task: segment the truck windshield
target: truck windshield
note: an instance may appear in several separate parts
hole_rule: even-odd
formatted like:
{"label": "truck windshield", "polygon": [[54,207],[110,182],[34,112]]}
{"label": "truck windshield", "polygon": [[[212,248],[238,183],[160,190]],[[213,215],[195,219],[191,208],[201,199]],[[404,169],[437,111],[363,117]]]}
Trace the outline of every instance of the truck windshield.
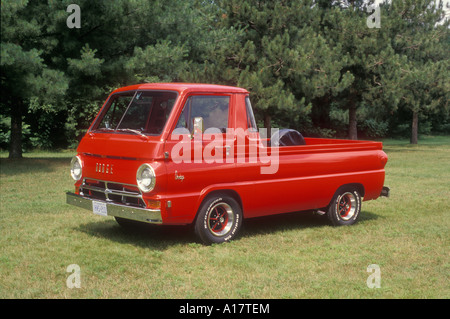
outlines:
{"label": "truck windshield", "polygon": [[93,131],[102,132],[133,132],[139,134],[144,134],[157,135],[161,134],[164,127],[169,116],[177,96],[177,93],[169,91],[127,91],[129,92],[120,93],[113,95],[109,100],[102,113],[93,128]]}

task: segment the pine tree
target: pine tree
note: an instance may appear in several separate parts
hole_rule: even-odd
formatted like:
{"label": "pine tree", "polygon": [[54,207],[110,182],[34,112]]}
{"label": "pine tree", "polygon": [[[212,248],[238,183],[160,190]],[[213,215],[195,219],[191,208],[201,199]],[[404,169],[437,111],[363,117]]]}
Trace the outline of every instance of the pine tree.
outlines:
{"label": "pine tree", "polygon": [[380,81],[381,74],[384,69],[380,66],[389,61],[392,57],[392,51],[386,49],[382,33],[379,28],[370,28],[367,22],[369,15],[368,11],[369,3],[364,1],[341,1],[336,3],[330,8],[325,9],[323,20],[326,27],[323,28],[323,32],[327,40],[336,50],[338,55],[343,62],[341,65],[341,76],[351,79],[350,83],[334,98],[333,104],[348,112],[348,137],[351,139],[358,139],[358,134],[357,129],[358,125],[358,121],[357,117],[358,109],[365,105],[372,105],[374,101],[373,99],[378,86],[381,86]]}
{"label": "pine tree", "polygon": [[[46,139],[45,145],[53,146],[58,137],[65,134],[74,147],[87,128],[111,90],[120,86],[146,81],[176,81],[186,77],[192,59],[201,59],[203,52],[196,44],[205,33],[198,32],[204,24],[200,13],[191,9],[200,7],[200,2],[188,2],[180,0],[160,1],[138,0],[97,1],[85,0],[76,1],[81,10],[80,28],[68,28],[67,21],[70,15],[66,8],[74,1],[67,0],[61,1],[24,1],[2,0],[1,48],[2,98],[0,110],[2,116],[11,117],[10,157],[22,157],[22,121],[31,122],[36,139]],[[58,135],[50,129],[57,128]]]}
{"label": "pine tree", "polygon": [[23,117],[27,112],[30,101],[35,97],[39,97],[41,107],[48,109],[57,109],[60,101],[68,89],[68,81],[63,72],[49,66],[44,54],[55,47],[55,42],[46,37],[48,32],[45,28],[45,23],[50,9],[41,1],[36,1],[33,7],[27,5],[27,1],[2,1],[1,20],[1,73],[2,113],[7,114],[11,120],[10,143],[10,158],[22,158],[22,125]]}
{"label": "pine tree", "polygon": [[230,0],[220,2],[226,16],[225,25],[243,31],[241,38],[241,49],[236,53],[235,62],[235,67],[239,69],[239,76],[238,85],[245,87],[251,91],[253,104],[256,110],[256,115],[263,121],[265,128],[271,128],[271,121],[278,125],[294,125],[300,122],[307,122],[314,99],[329,94],[336,94],[342,91],[352,80],[348,75],[341,76],[342,60],[320,32],[321,14],[321,9],[314,5],[314,1],[303,0],[291,1],[242,1]]}
{"label": "pine tree", "polygon": [[448,54],[450,47],[449,19],[444,20],[443,2],[431,0],[407,0],[399,2],[394,2],[387,4],[385,13],[389,24],[385,26],[391,40],[391,44],[397,55],[401,57],[403,63],[398,66],[398,107],[409,110],[411,114],[411,144],[418,144],[418,133],[419,119],[421,115],[441,109],[448,109],[449,91],[448,84],[450,79],[448,70],[449,66]]}

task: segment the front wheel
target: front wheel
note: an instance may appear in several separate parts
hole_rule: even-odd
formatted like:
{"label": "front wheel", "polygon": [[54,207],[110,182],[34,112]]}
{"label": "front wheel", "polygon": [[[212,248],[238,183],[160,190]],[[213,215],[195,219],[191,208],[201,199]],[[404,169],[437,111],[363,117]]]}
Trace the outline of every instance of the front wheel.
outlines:
{"label": "front wheel", "polygon": [[350,225],[354,224],[357,220],[361,210],[361,196],[357,190],[349,189],[342,189],[337,192],[334,196],[328,208],[327,215],[332,224],[336,226],[345,225]]}
{"label": "front wheel", "polygon": [[242,224],[242,211],[240,205],[232,197],[226,196],[217,196],[206,200],[200,207],[195,224],[195,233],[205,244],[222,243],[231,240],[237,236]]}

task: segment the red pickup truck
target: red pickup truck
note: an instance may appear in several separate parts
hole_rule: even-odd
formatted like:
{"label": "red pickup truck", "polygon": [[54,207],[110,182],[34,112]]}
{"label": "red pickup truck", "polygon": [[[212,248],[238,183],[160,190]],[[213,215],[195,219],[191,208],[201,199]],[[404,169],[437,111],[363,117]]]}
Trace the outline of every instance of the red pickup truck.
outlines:
{"label": "red pickup truck", "polygon": [[327,215],[333,225],[349,225],[355,223],[361,211],[361,202],[389,195],[389,188],[384,186],[386,157],[381,142],[310,138],[304,138],[299,132],[292,130],[276,130],[271,135],[257,129],[247,90],[235,87],[203,84],[161,83],[133,85],[117,89],[111,93],[80,143],[71,164],[71,175],[75,181],[75,191],[66,194],[67,203],[87,209],[96,214],[114,217],[121,226],[136,221],[155,224],[173,225],[192,224],[198,237],[206,244],[229,241],[237,236],[244,219],[274,214],[312,210]]}

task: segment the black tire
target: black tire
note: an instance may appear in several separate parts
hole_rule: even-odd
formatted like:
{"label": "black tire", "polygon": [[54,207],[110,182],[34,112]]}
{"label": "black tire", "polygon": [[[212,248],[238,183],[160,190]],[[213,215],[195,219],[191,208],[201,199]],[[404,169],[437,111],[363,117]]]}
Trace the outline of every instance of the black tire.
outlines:
{"label": "black tire", "polygon": [[234,198],[224,195],[219,195],[207,199],[204,201],[199,209],[194,229],[195,233],[200,240],[207,245],[215,243],[221,243],[229,241],[237,237],[242,224],[242,210],[240,206]]}
{"label": "black tire", "polygon": [[361,211],[361,196],[356,189],[348,188],[340,188],[336,193],[330,203],[327,212],[327,217],[334,226],[353,225],[357,220]]}

